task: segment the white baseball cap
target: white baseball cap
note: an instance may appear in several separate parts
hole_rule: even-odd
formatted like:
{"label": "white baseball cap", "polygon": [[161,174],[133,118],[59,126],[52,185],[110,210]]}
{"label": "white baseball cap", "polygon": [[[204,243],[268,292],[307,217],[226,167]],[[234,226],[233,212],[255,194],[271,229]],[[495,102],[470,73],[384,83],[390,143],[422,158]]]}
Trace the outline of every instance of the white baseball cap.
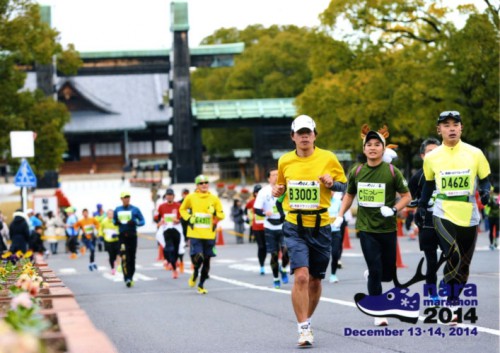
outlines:
{"label": "white baseball cap", "polygon": [[291,129],[294,133],[300,130],[305,128],[314,131],[316,127],[314,120],[310,117],[306,115],[300,115],[292,122]]}

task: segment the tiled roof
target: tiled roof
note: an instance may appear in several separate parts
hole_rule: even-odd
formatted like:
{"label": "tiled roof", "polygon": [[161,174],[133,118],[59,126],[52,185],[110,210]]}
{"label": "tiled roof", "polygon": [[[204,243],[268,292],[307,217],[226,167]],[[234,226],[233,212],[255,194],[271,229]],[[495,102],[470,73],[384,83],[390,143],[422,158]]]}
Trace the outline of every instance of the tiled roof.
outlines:
{"label": "tiled roof", "polygon": [[[146,128],[146,123],[167,123],[171,116],[171,108],[163,103],[163,95],[168,89],[168,74],[132,74],[130,75],[112,75],[80,76],[68,78],[59,78],[56,88],[58,89],[68,82],[87,100],[96,106],[96,110],[71,112],[71,120],[64,128],[65,133],[103,132],[110,131],[140,130]],[[30,72],[27,77],[24,89],[32,90],[36,89],[36,73]]]}

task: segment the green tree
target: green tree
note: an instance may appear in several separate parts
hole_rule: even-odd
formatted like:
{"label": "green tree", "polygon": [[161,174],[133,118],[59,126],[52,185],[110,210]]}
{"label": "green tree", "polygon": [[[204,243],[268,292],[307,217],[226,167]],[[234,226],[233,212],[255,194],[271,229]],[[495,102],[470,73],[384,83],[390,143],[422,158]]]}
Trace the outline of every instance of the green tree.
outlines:
{"label": "green tree", "polygon": [[[380,35],[378,42],[362,39],[356,45],[350,67],[342,71],[330,72],[313,80],[298,98],[299,110],[317,118],[322,134],[320,141],[331,148],[352,148],[361,153],[359,131],[362,124],[367,122],[373,130],[388,124],[391,135],[389,142],[399,144],[399,154],[408,172],[422,139],[435,134],[436,118],[441,110],[460,110],[471,128],[464,135],[464,140],[481,147],[491,146],[492,139],[498,136],[498,30],[490,20],[491,16],[479,15],[469,7],[464,8],[470,15],[465,27],[459,31],[443,17],[450,10],[433,6],[424,7],[422,2],[379,2],[365,1],[357,2],[345,0],[333,2],[322,17],[325,24],[332,25],[342,16],[349,19],[356,30],[361,30],[369,36]],[[480,131],[469,132],[473,126],[481,126]]]}
{"label": "green tree", "polygon": [[[10,159],[10,147],[9,132],[13,130],[32,130],[37,133],[38,137],[35,143],[36,156],[32,162],[33,168],[38,175],[43,175],[44,171],[57,168],[62,162],[62,154],[66,148],[66,143],[63,136],[63,126],[69,119],[69,113],[64,105],[53,101],[52,97],[44,97],[40,91],[30,92],[23,89],[27,70],[33,69],[35,63],[44,65],[51,64],[55,56],[58,60],[59,69],[65,73],[74,73],[81,63],[78,54],[72,45],[65,51],[57,41],[58,32],[41,21],[39,5],[29,0],[0,0],[0,92],[0,150],[4,151],[4,158]],[[10,161],[15,168],[18,161]]]}

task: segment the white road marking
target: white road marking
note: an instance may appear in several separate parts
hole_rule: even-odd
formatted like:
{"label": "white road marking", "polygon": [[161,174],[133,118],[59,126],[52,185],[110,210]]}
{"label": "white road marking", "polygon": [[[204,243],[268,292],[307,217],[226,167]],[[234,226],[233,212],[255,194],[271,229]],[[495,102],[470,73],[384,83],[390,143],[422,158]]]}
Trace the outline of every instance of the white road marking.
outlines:
{"label": "white road marking", "polygon": [[63,268],[59,270],[60,273],[65,274],[73,274],[77,273],[76,269],[74,268]]}

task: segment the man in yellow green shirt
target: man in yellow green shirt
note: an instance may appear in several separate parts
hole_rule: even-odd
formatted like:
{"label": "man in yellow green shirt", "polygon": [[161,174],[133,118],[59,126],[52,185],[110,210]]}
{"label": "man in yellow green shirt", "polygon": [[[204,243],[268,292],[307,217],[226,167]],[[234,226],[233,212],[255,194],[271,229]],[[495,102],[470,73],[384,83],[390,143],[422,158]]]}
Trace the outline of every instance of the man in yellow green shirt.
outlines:
{"label": "man in yellow green shirt", "polygon": [[196,190],[194,193],[188,194],[183,201],[179,210],[181,217],[188,222],[187,232],[187,236],[190,240],[190,253],[194,269],[193,273],[189,279],[188,283],[190,287],[194,287],[200,271],[201,272],[197,290],[199,294],[206,294],[207,290],[204,287],[204,283],[209,276],[210,264],[210,258],[216,256],[215,245],[216,232],[215,231],[217,223],[225,217],[220,199],[215,195],[209,192],[209,180],[205,175],[200,175],[195,178]]}
{"label": "man in yellow green shirt", "polygon": [[424,160],[423,168],[426,181],[419,202],[417,217],[421,218],[425,217],[426,207],[434,189],[438,190],[433,210],[434,225],[439,238],[441,247],[448,259],[444,269],[444,283],[451,289],[448,294],[447,302],[450,307],[454,307],[458,301],[461,290],[468,280],[470,266],[476,242],[480,216],[475,197],[476,189],[479,193],[482,205],[488,204],[490,185],[488,178],[491,172],[489,164],[481,150],[460,140],[463,128],[461,114],[456,111],[445,111],[440,114],[437,121],[437,133],[442,136],[443,144],[428,154]]}

